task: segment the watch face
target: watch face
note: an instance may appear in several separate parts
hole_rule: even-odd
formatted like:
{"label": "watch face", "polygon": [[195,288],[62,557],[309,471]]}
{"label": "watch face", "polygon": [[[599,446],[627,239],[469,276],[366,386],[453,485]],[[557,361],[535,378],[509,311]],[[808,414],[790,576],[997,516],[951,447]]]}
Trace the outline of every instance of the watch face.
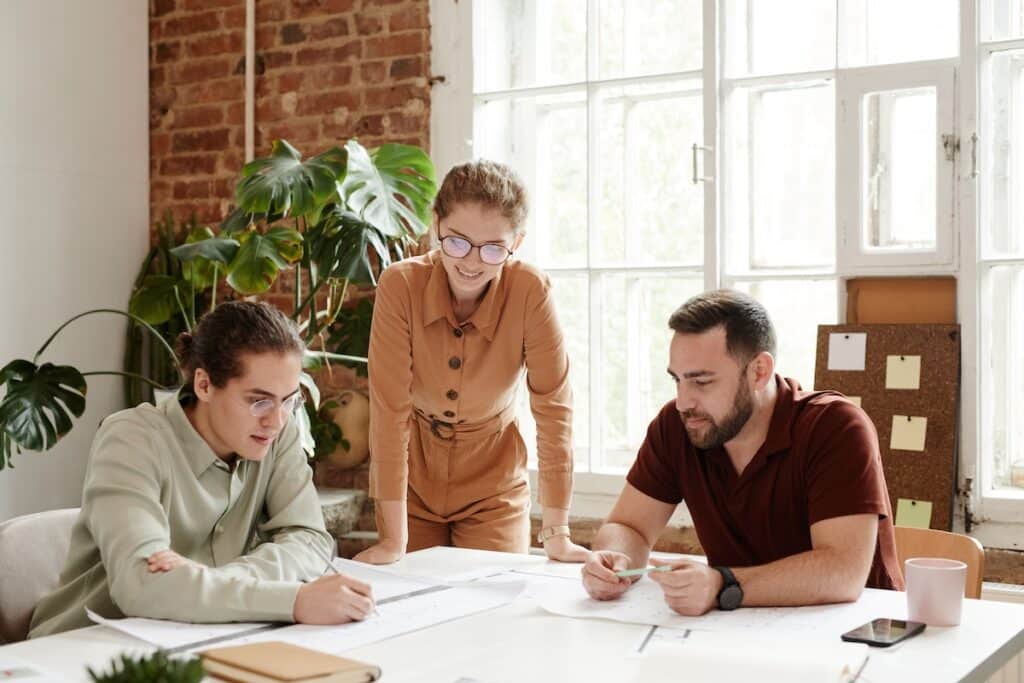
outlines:
{"label": "watch face", "polygon": [[719,608],[725,610],[732,610],[737,608],[742,601],[743,595],[742,589],[737,585],[729,585],[723,589],[719,597]]}

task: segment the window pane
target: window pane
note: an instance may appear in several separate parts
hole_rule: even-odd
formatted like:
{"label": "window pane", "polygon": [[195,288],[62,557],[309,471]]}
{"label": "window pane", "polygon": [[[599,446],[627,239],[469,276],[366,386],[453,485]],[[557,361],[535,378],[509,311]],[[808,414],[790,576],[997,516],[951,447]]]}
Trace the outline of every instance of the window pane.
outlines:
{"label": "window pane", "polygon": [[599,66],[601,79],[641,75],[667,73],[700,69],[702,62],[702,0],[599,0]]}
{"label": "window pane", "polygon": [[672,312],[686,300],[703,290],[702,276],[696,273],[688,276],[614,274],[596,275],[601,295],[601,349],[602,405],[601,424],[604,456],[603,469],[625,469],[631,465],[649,424],[663,405],[674,397],[674,388],[667,375],[668,351],[672,334],[667,325]]}
{"label": "window pane", "polygon": [[477,92],[562,83],[583,82],[586,78],[586,0],[476,0],[473,4],[474,34],[474,79]]}
{"label": "window pane", "polygon": [[735,283],[734,288],[752,295],[766,308],[776,330],[778,353],[776,369],[779,374],[796,379],[804,389],[814,389],[814,378],[817,336],[817,327],[821,324],[835,324],[837,320],[837,281],[833,279],[806,281],[783,281],[779,280]]}
{"label": "window pane", "polygon": [[690,146],[703,138],[702,103],[699,82],[680,81],[664,84],[608,88],[600,90],[598,104],[598,147],[590,152],[600,176],[600,206],[590,225],[596,237],[596,259],[603,264],[700,264],[703,260],[703,187],[692,183],[690,176]]}
{"label": "window pane", "polygon": [[997,40],[1024,37],[1024,0],[982,0],[981,25],[981,32],[982,40]]}
{"label": "window pane", "polygon": [[840,0],[839,43],[840,67],[848,67],[955,57],[959,54],[959,0]]}
{"label": "window pane", "polygon": [[726,136],[730,175],[723,191],[725,195],[723,214],[727,229],[727,237],[723,244],[730,273],[744,272],[760,268],[830,266],[835,262],[835,176],[834,89],[831,82],[737,89],[730,97]]}
{"label": "window pane", "polygon": [[475,154],[510,164],[522,176],[527,187],[530,205],[524,254],[544,267],[561,266],[585,266],[587,255],[587,122],[585,93],[581,92],[561,95],[506,99],[485,103],[477,108]]}
{"label": "window pane", "polygon": [[988,257],[1024,255],[1024,51],[1013,51],[994,54],[987,66],[982,88],[982,111],[985,118],[985,131],[982,137],[986,144],[980,156],[985,166],[981,173],[982,215],[980,222],[983,254]]}
{"label": "window pane", "polygon": [[997,487],[1013,486],[1024,488],[1024,420],[1019,419],[1024,409],[1024,365],[1021,361],[1020,351],[1024,345],[1024,266],[994,266],[983,278],[981,299],[983,310],[982,338],[980,351],[982,452],[992,456],[991,484]]}
{"label": "window pane", "polygon": [[[570,359],[570,375],[573,392],[573,443],[577,470],[587,471],[590,467],[587,459],[589,447],[589,362],[590,352],[588,328],[589,320],[589,297],[588,280],[585,275],[568,275],[551,273],[552,290],[557,312],[565,337],[566,348]],[[536,423],[530,410],[529,397],[524,378],[518,397],[518,414],[520,431],[528,448],[530,465],[536,467]]]}
{"label": "window pane", "polygon": [[727,0],[725,6],[726,50],[726,72],[729,77],[821,70],[835,68],[836,3],[819,0],[775,0],[768,2],[761,0]]}
{"label": "window pane", "polygon": [[866,248],[886,248],[932,250],[936,248],[936,168],[937,158],[936,89],[932,87],[869,93],[862,100],[863,139],[865,143],[861,198],[864,220],[863,243]]}

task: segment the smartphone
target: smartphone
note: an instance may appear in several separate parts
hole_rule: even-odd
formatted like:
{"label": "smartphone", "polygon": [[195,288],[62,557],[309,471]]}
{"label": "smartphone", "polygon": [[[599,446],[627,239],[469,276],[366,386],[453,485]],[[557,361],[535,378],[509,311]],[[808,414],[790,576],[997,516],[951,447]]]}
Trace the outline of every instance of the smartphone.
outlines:
{"label": "smartphone", "polygon": [[887,647],[911,637],[923,631],[925,627],[925,623],[886,618],[878,618],[841,635],[843,641],[865,643],[871,646],[882,647]]}

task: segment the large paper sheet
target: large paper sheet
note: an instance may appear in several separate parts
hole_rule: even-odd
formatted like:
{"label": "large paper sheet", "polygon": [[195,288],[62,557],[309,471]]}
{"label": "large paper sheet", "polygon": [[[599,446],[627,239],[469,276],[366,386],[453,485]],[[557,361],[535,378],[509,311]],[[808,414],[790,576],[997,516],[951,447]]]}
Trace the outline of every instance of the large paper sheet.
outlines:
{"label": "large paper sheet", "polygon": [[798,633],[802,638],[813,637],[835,640],[841,634],[877,617],[903,618],[905,607],[898,615],[883,606],[888,605],[883,591],[866,590],[858,602],[795,608],[747,607],[732,611],[713,610],[699,617],[682,616],[670,609],[665,602],[660,586],[647,578],[637,581],[619,600],[600,601],[590,598],[579,581],[574,584],[546,582],[532,585],[530,594],[542,608],[551,613],[577,618],[605,619],[622,622],[664,626],[675,628],[714,631],[725,631],[754,629],[774,633]]}
{"label": "large paper sheet", "polygon": [[0,681],[12,681],[16,683],[64,683],[71,680],[40,667],[36,664],[8,655],[0,655]]}
{"label": "large paper sheet", "polygon": [[167,620],[133,617],[113,619],[103,617],[90,610],[86,609],[87,617],[95,623],[104,625],[163,649],[173,649],[189,644],[247,632],[267,625],[259,623],[196,624]]}
{"label": "large paper sheet", "polygon": [[362,621],[334,626],[295,625],[234,640],[232,644],[279,640],[335,654],[382,640],[509,604],[519,596],[525,586],[522,581],[498,580],[459,585],[378,605],[379,614]]}

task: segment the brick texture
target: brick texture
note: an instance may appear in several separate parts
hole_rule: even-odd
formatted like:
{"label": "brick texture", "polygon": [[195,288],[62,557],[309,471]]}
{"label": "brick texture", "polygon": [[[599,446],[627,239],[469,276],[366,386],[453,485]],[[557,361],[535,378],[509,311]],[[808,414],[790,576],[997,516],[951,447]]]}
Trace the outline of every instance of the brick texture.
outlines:
{"label": "brick texture", "polygon": [[[305,154],[312,154],[356,136],[368,148],[387,142],[402,142],[429,148],[430,78],[429,0],[256,0],[255,155],[267,155],[273,138],[286,138]],[[216,224],[232,207],[234,183],[244,160],[244,0],[150,0],[150,69],[151,217],[154,224],[168,209],[180,220],[195,212],[201,222]],[[267,297],[284,308],[290,307],[288,282]]]}

